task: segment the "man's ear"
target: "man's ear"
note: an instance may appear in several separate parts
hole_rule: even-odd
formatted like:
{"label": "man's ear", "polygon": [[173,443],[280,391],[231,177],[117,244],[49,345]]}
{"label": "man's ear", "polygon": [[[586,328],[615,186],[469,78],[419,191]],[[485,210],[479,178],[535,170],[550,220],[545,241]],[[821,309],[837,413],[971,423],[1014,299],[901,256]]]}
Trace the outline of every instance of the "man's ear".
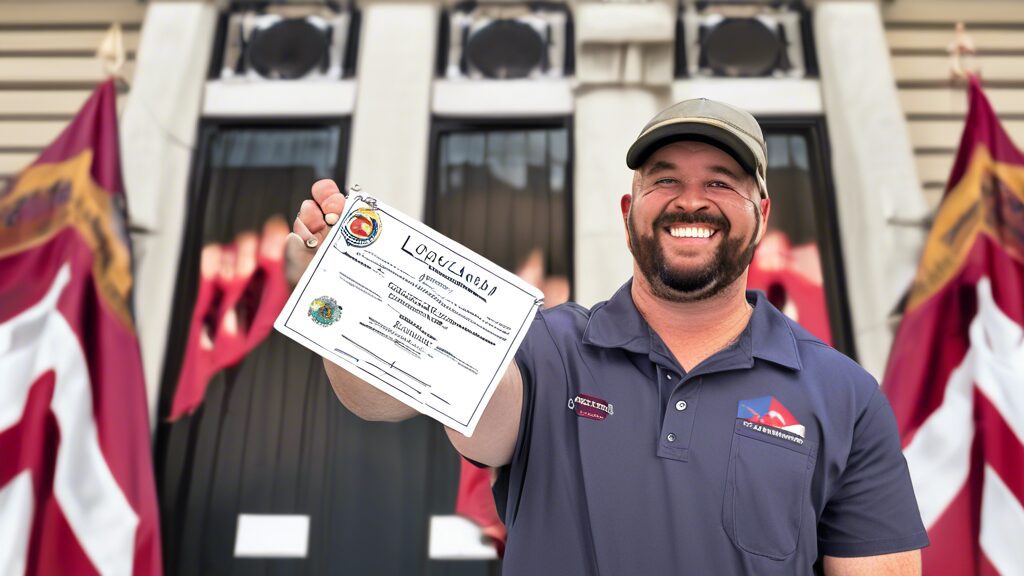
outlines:
{"label": "man's ear", "polygon": [[627,247],[632,251],[630,240],[628,219],[633,197],[631,193],[627,193],[622,196],[620,200],[620,208],[622,215],[624,227],[624,231],[626,238]]}
{"label": "man's ear", "polygon": [[760,199],[758,206],[761,213],[762,224],[761,224],[758,242],[763,238],[767,230],[769,217],[771,208],[771,202],[770,197],[765,197]]}

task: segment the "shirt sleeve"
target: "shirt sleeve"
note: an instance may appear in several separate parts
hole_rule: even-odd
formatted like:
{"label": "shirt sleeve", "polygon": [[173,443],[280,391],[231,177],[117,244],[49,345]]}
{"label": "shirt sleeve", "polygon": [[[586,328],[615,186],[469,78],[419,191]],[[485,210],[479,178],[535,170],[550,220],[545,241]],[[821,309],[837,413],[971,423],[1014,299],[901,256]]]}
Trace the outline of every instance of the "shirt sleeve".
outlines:
{"label": "shirt sleeve", "polygon": [[[526,467],[529,455],[530,437],[533,409],[535,401],[535,381],[536,367],[535,356],[538,347],[551,347],[551,338],[543,319],[542,312],[538,312],[531,324],[528,332],[515,355],[514,360],[521,374],[523,387],[520,423],[516,444],[510,463],[498,469],[497,478],[492,490],[501,520],[507,525],[514,516],[518,498],[513,496],[518,494],[522,487],[522,472]],[[512,508],[508,509],[511,502]]]}
{"label": "shirt sleeve", "polygon": [[883,394],[876,390],[855,426],[851,448],[846,467],[838,480],[837,488],[827,503],[818,524],[819,550],[821,554],[838,557],[858,557],[880,555],[922,548],[929,543],[921,518],[906,462],[901,449],[897,426],[891,407]]}

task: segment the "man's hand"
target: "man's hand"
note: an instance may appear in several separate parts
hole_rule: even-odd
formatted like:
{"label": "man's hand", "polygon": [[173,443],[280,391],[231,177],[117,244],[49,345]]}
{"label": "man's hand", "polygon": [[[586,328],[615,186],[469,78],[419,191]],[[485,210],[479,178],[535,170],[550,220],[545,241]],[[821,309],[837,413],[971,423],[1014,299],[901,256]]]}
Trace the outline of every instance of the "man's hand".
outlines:
{"label": "man's hand", "polygon": [[910,551],[869,557],[849,558],[844,558],[825,556],[823,564],[825,576],[921,576],[921,554],[919,549]]}
{"label": "man's hand", "polygon": [[286,274],[289,284],[294,286],[310,263],[317,247],[324,240],[330,229],[338,220],[343,212],[346,200],[338,186],[332,179],[322,179],[312,185],[312,198],[306,200],[302,203],[287,240],[286,253]]}

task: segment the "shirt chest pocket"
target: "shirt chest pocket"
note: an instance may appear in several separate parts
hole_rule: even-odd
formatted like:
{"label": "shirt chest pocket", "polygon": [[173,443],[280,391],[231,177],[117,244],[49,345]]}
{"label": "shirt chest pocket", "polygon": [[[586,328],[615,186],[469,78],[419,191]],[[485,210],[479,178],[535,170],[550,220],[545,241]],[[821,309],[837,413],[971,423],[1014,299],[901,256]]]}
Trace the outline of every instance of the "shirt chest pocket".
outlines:
{"label": "shirt chest pocket", "polygon": [[725,531],[737,547],[749,553],[781,561],[788,557],[796,550],[816,456],[816,444],[806,441],[802,444],[772,434],[786,432],[762,426],[739,420],[736,424],[732,442],[724,497],[723,520]]}

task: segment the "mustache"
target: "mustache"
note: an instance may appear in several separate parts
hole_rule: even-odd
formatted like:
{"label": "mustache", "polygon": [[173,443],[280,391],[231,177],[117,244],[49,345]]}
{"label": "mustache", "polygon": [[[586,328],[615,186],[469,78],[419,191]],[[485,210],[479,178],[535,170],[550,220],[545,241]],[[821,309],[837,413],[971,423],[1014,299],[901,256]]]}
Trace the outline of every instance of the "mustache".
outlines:
{"label": "mustache", "polygon": [[720,230],[727,231],[730,227],[729,222],[724,217],[703,212],[694,213],[684,212],[674,212],[670,213],[663,213],[654,221],[654,228],[665,227],[674,224],[708,224],[713,226]]}

